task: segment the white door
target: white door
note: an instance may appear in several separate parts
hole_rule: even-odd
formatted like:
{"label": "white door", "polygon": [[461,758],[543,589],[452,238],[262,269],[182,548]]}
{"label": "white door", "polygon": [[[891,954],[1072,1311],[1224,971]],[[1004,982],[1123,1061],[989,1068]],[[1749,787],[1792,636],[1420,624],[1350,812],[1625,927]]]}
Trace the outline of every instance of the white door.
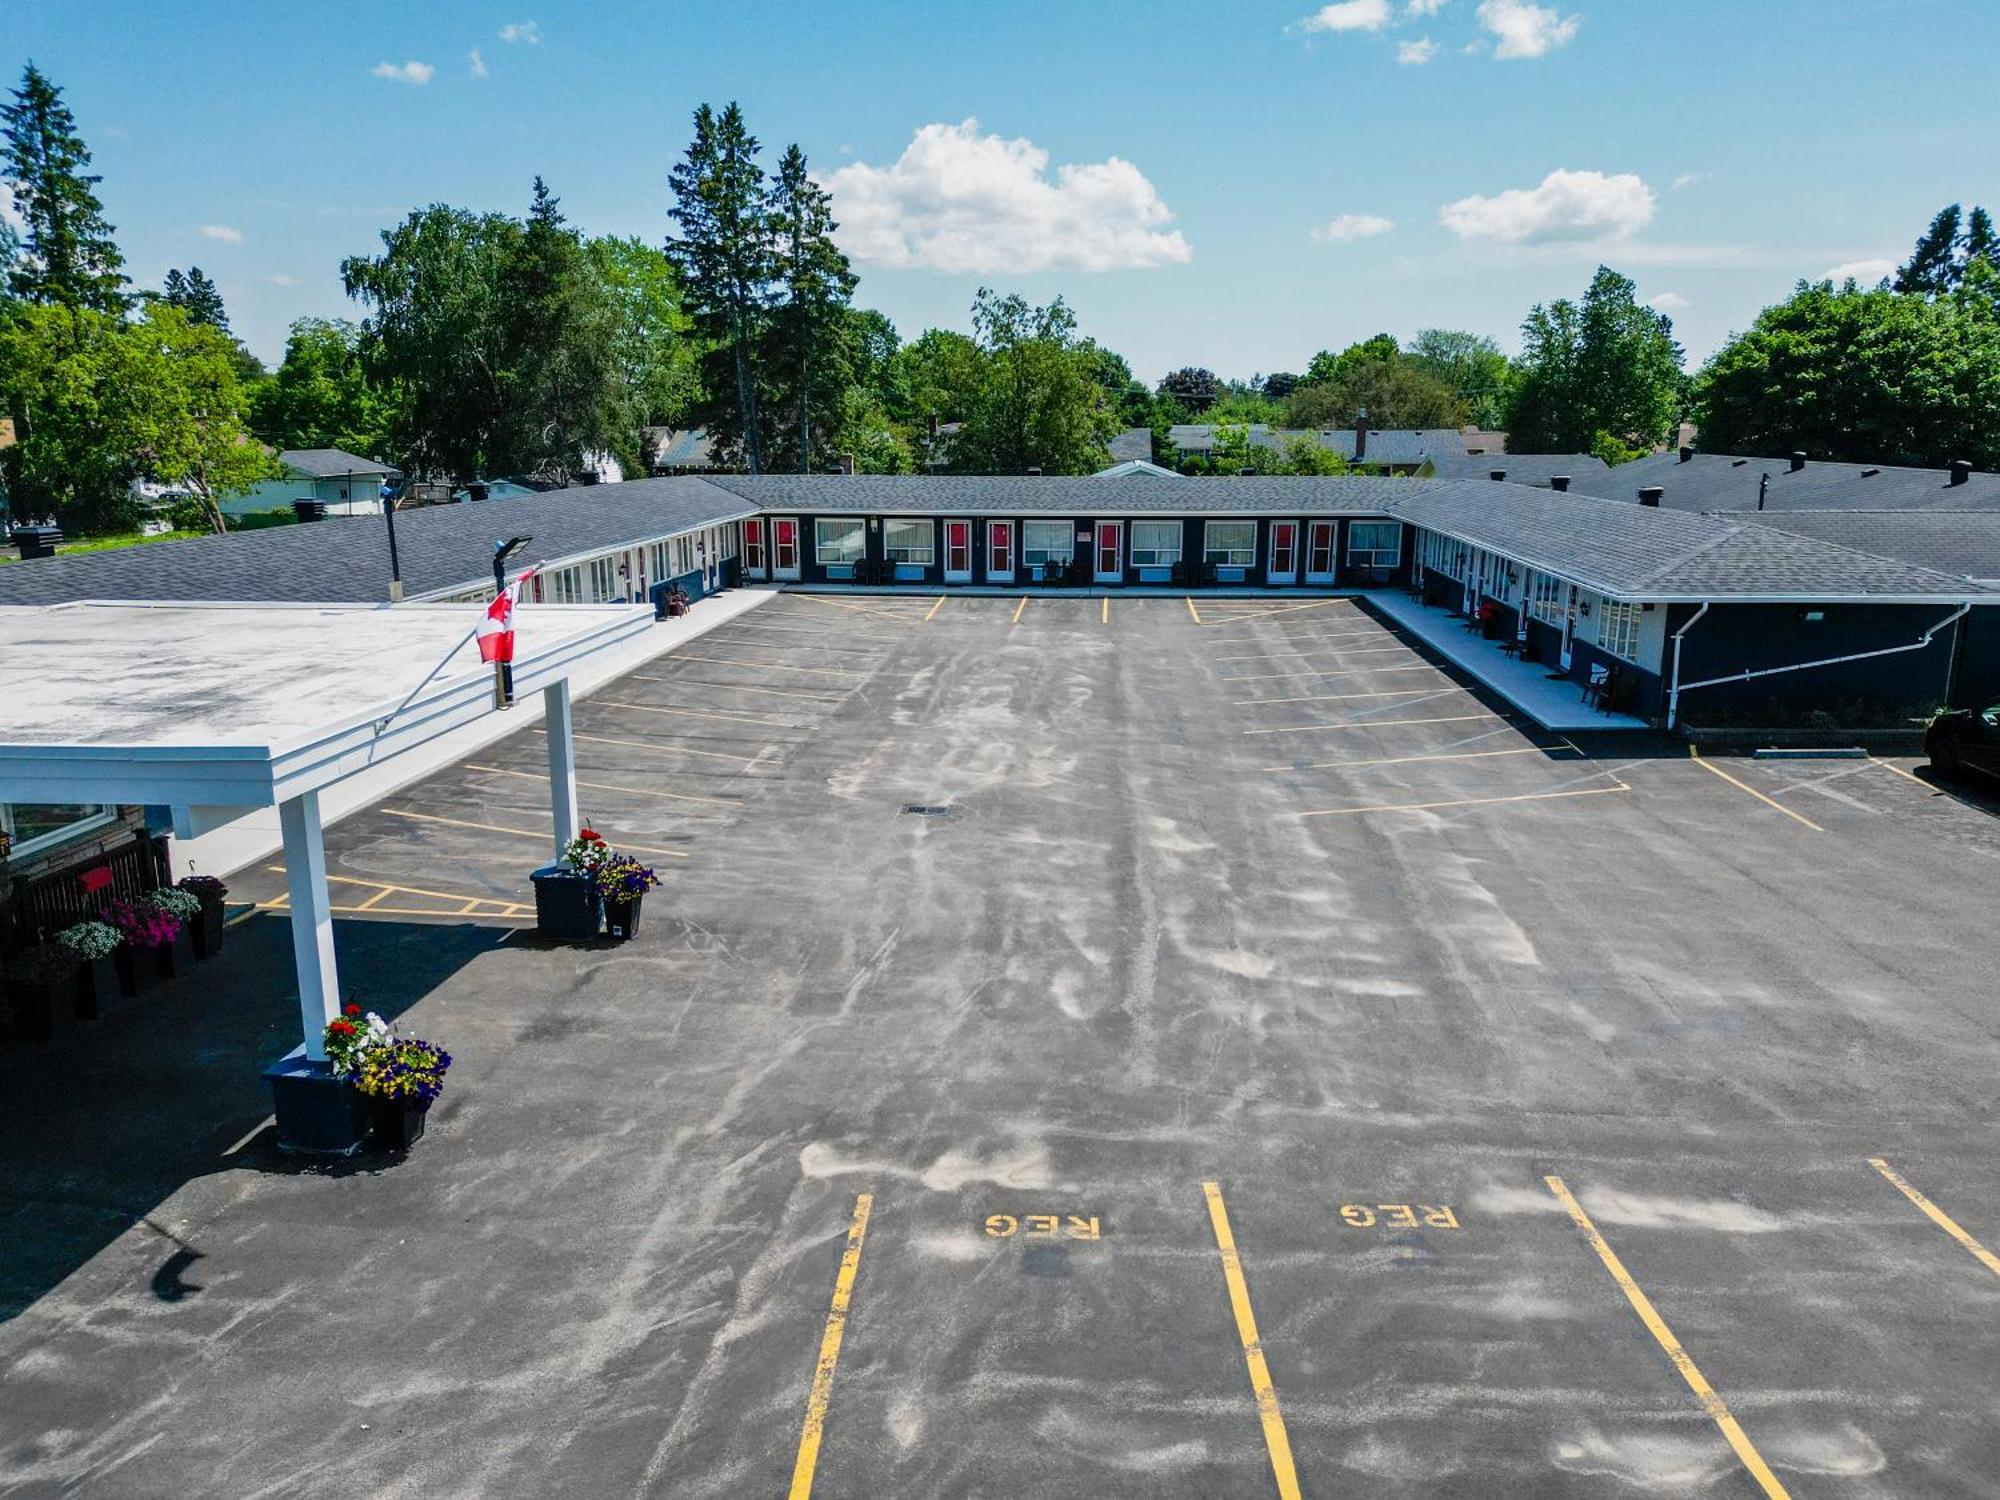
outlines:
{"label": "white door", "polygon": [[1331,584],[1335,580],[1337,523],[1330,520],[1308,522],[1305,567],[1305,581],[1309,584]]}
{"label": "white door", "polygon": [[1123,582],[1123,523],[1118,521],[1099,521],[1095,528],[1095,581],[1101,584],[1114,584]]}
{"label": "white door", "polygon": [[1298,558],[1298,522],[1285,520],[1271,522],[1266,581],[1268,585],[1290,585],[1296,583]]}
{"label": "white door", "polygon": [[1014,577],[1015,563],[1015,524],[1011,521],[990,521],[989,526],[987,561],[987,575],[990,582],[1011,583]]}
{"label": "white door", "polygon": [[751,579],[764,579],[768,577],[765,544],[764,521],[760,518],[752,518],[741,522],[741,540],[744,576]]}
{"label": "white door", "polygon": [[1564,672],[1572,667],[1574,637],[1577,618],[1578,594],[1577,586],[1567,585],[1567,600],[1560,646],[1559,665]]}
{"label": "white door", "polygon": [[947,582],[970,582],[972,577],[971,539],[972,535],[972,522],[964,520],[946,520],[945,525],[945,554],[943,578]]}
{"label": "white door", "polygon": [[771,521],[774,576],[781,580],[798,580],[800,576],[799,523],[796,518],[777,518]]}

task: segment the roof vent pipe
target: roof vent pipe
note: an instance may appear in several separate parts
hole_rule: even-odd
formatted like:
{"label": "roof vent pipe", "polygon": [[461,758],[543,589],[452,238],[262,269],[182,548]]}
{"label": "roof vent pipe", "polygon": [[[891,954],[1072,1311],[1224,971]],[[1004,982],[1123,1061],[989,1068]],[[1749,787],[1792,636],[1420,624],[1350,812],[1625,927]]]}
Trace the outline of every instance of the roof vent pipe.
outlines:
{"label": "roof vent pipe", "polygon": [[1800,471],[1806,466],[1807,454],[1803,451],[1794,451],[1790,457],[1789,471],[1795,473]]}
{"label": "roof vent pipe", "polygon": [[1960,459],[1952,462],[1950,468],[1950,485],[1954,487],[1965,485],[1969,482],[1973,466],[1971,461]]}
{"label": "roof vent pipe", "polygon": [[1354,459],[1358,462],[1366,458],[1368,431],[1366,424],[1366,416],[1365,411],[1357,416],[1354,437]]}
{"label": "roof vent pipe", "polygon": [[1660,507],[1664,494],[1664,486],[1645,486],[1638,490],[1639,504],[1644,507],[1655,508]]}
{"label": "roof vent pipe", "polygon": [[1550,481],[1551,489],[1559,493],[1566,493],[1570,490],[1571,476],[1553,476]]}
{"label": "roof vent pipe", "polygon": [[1504,482],[1507,476],[1507,471],[1504,469],[1495,469],[1490,471],[1489,478],[1495,482]]}
{"label": "roof vent pipe", "polygon": [[1256,471],[1252,466],[1244,466],[1239,469],[1239,475],[1242,477],[1253,477]]}
{"label": "roof vent pipe", "polygon": [[1693,447],[1683,444],[1678,448],[1678,461],[1684,464],[1690,462],[1695,453]]}
{"label": "roof vent pipe", "polygon": [[1026,469],[1026,475],[1030,477],[1040,477],[1042,474],[1042,468],[1031,466]]}

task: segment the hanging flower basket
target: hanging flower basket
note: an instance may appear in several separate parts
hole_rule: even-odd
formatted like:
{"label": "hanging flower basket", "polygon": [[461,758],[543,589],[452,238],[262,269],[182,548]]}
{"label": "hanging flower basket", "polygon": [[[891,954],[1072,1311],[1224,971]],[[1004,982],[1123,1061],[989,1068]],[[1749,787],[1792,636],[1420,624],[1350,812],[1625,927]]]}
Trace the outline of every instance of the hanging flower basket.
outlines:
{"label": "hanging flower basket", "polygon": [[178,889],[194,896],[200,904],[198,913],[191,924],[196,956],[204,960],[216,956],[221,950],[224,931],[225,901],[228,889],[224,882],[214,876],[191,874],[178,882]]}

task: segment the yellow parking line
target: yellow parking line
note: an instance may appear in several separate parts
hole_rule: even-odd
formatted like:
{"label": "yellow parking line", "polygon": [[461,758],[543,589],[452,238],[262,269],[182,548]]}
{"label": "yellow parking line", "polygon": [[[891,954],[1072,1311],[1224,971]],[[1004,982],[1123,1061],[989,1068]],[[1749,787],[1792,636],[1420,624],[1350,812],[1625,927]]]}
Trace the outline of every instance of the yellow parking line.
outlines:
{"label": "yellow parking line", "polygon": [[1297,816],[1308,819],[1357,814],[1417,810],[1427,810],[1618,794],[1631,791],[1631,787],[1621,782],[1614,787],[1570,790],[1565,791],[1408,804],[1392,804],[1300,812]]}
{"label": "yellow parking line", "polygon": [[1231,706],[1251,706],[1350,701],[1434,694],[1444,690],[1426,688],[1409,690],[1390,690],[1355,694],[1294,696],[1248,700],[1235,700]]}
{"label": "yellow parking line", "polygon": [[928,623],[943,606],[946,596],[940,595],[923,617],[923,622]]}
{"label": "yellow parking line", "polygon": [[[489,904],[508,908],[489,912],[460,912],[384,906],[330,904],[327,909],[332,915],[356,915],[418,917],[438,919],[456,919],[462,916],[475,916],[483,920],[502,920],[531,921],[538,920],[533,912],[510,904],[494,902]],[[259,903],[237,921],[261,913],[281,913],[289,910],[287,898],[279,897],[269,902]]]}
{"label": "yellow parking line", "polygon": [[1109,598],[1107,594],[1101,601],[1102,606],[1101,613],[1101,623],[1108,625],[1109,613]]}
{"label": "yellow parking line", "polygon": [[1930,791],[1938,790],[1931,783],[1903,768],[1871,754],[1868,758],[1872,763]]}
{"label": "yellow parking line", "polygon": [[[741,800],[698,796],[648,788],[635,788],[578,780],[574,784],[581,789],[600,790],[637,796],[689,802],[731,808],[741,808]],[[465,763],[465,769],[487,774],[497,774],[547,783],[549,779],[545,774],[521,771],[473,763]]]}
{"label": "yellow parking line", "polygon": [[836,675],[856,677],[868,677],[871,673],[849,669],[837,669],[817,667],[806,667],[723,658],[684,653],[673,653],[669,659],[695,661],[766,670],[778,670],[810,673],[818,675]]}
{"label": "yellow parking line", "polygon": [[[486,831],[546,841],[552,838],[552,830],[527,830],[385,807],[380,810],[387,815],[408,820],[433,823],[480,831]],[[686,851],[635,845],[622,842],[616,846],[623,852],[641,853],[664,857],[687,859],[692,856]]]}
{"label": "yellow parking line", "polygon": [[915,618],[913,611],[891,608],[887,609],[874,605],[865,605],[846,600],[835,599],[815,594],[799,592],[793,593],[788,591],[787,597],[850,610],[860,613],[907,622]]}
{"label": "yellow parking line", "polygon": [[1252,729],[1239,732],[1246,736],[1253,736],[1305,732],[1321,732],[1445,723],[1455,723],[1502,719],[1504,715],[1489,713],[1400,720],[1358,720],[1339,723]]}
{"label": "yellow parking line", "polygon": [[1204,624],[1191,596],[1184,596],[1188,610],[1195,624],[1199,625]]}
{"label": "yellow parking line", "polygon": [[1376,758],[1296,765],[1261,767],[1262,772],[1287,773],[1326,769],[1356,769],[1399,764],[1530,755],[1546,755],[1551,752],[1540,747],[1530,747],[1478,752],[1456,752],[1422,755]]}
{"label": "yellow parking line", "polygon": [[1940,1209],[1926,1196],[1906,1181],[1881,1157],[1868,1158],[1870,1164],[1914,1205],[1991,1271],[2000,1276],[2000,1256],[1996,1256]]}
{"label": "yellow parking line", "polygon": [[[600,743],[627,747],[649,749],[702,758],[720,759],[748,765],[756,765],[761,758],[698,750],[660,741],[645,741],[575,732],[571,738],[579,742]],[[546,731],[538,728],[532,732],[546,736]]]}
{"label": "yellow parking line", "polygon": [[1009,624],[1018,624],[1029,601],[1029,596],[1024,595],[1020,600]]}
{"label": "yellow parking line", "polygon": [[[527,909],[523,903],[507,901],[501,898],[486,898],[469,895],[463,892],[447,892],[392,883],[360,879],[330,873],[325,877],[329,884],[356,886],[376,891],[376,896],[348,910],[370,909],[379,901],[390,895],[400,894],[427,897],[448,901],[483,903],[520,910]],[[276,874],[284,874],[286,868],[282,863],[266,865],[266,871]]]}
{"label": "yellow parking line", "polygon": [[1221,1260],[1227,1290],[1280,1499],[1298,1500],[1301,1494],[1288,1437],[1259,1336],[1239,1255],[1218,1183],[1211,1181],[1202,1183],[1212,1228]]}
{"label": "yellow parking line", "polygon": [[642,705],[611,700],[595,699],[593,702],[605,707],[652,713],[671,717],[686,716],[751,724],[767,728],[803,728],[808,727],[792,721],[777,720],[769,717],[753,717],[749,715],[687,709],[674,706],[662,706]]}
{"label": "yellow parking line", "polygon": [[[692,680],[684,677],[674,678],[635,673],[627,674],[630,679],[685,686],[698,686],[708,690],[754,693],[769,696],[782,696],[820,704],[837,704],[843,700],[838,694],[850,693],[853,689],[832,689],[818,693],[776,689],[739,683],[718,683]],[[827,691],[837,695],[828,697]]]}
{"label": "yellow parking line", "polygon": [[1654,1337],[1750,1474],[1771,1500],[1790,1500],[1787,1491],[1770,1469],[1721,1398],[1711,1386],[1560,1177],[1546,1176],[1545,1183],[1565,1208],[1650,1333]]}
{"label": "yellow parking line", "polygon": [[[1304,668],[1299,668],[1292,671],[1279,673],[1224,676],[1217,679],[1226,682],[1284,680],[1294,679],[1301,675],[1324,677],[1337,674]],[[1384,654],[1399,653],[1407,656],[1413,654],[1402,646],[1360,648],[1337,653],[1343,657],[1364,654]]]}
{"label": "yellow parking line", "polygon": [[1825,831],[1821,826],[1735,777],[1702,757],[1697,746],[1690,744],[1690,755],[1694,763],[1709,771],[1777,811],[1814,831]]}
{"label": "yellow parking line", "polygon": [[383,886],[377,890],[375,894],[360,903],[356,910],[366,910],[380,903],[396,892],[393,887]]}
{"label": "yellow parking line", "polygon": [[872,1205],[872,1194],[858,1194],[813,1374],[788,1500],[809,1500],[836,1370]]}
{"label": "yellow parking line", "polygon": [[1246,609],[1230,609],[1228,619],[1211,622],[1211,628],[1217,625],[1230,625],[1348,602],[1342,599],[1323,599],[1304,603],[1259,607],[1253,603]]}

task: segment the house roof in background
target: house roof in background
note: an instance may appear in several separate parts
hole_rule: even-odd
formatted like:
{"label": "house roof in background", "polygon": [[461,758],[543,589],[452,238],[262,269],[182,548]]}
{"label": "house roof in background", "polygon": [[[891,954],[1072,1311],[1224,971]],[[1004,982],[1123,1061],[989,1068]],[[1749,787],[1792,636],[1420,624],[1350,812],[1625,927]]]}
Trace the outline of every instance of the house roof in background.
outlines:
{"label": "house roof in background", "polygon": [[1760,525],[1751,520],[1606,504],[1598,497],[1474,481],[1430,485],[1391,508],[1404,519],[1521,560],[1601,592],[1625,599],[1957,599],[1979,591],[1965,579]]}
{"label": "house roof in background", "polygon": [[[1458,429],[1369,429],[1363,463],[1416,466],[1434,457],[1465,455],[1465,441]],[[1247,440],[1251,445],[1280,451],[1300,436],[1315,439],[1322,448],[1353,460],[1357,436],[1353,428],[1325,429],[1282,429],[1263,424],[1248,424]],[[1218,424],[1176,424],[1169,428],[1170,440],[1178,452],[1206,452],[1212,450]]]}
{"label": "house roof in background", "polygon": [[[17,562],[0,567],[0,604],[42,604],[98,599],[185,601],[374,602],[385,598],[390,574],[386,525],[377,514]],[[398,513],[396,524],[401,572],[410,597],[474,587],[489,579],[493,542],[512,534],[531,533],[535,541],[519,555],[525,561],[555,561],[733,519],[755,511],[739,497],[695,477],[663,477],[482,502],[433,506]]]}
{"label": "house roof in background", "polygon": [[2000,474],[1973,472],[1965,485],[1952,486],[1948,470],[1809,461],[1794,473],[1787,458],[1694,453],[1685,461],[1673,450],[1615,467],[1576,485],[1578,491],[1636,504],[1640,487],[1661,486],[1663,507],[1683,511],[1757,511],[1761,478],[1770,476],[1764,504],[1767,510],[1812,509],[1913,510],[1917,509],[2000,510]]}
{"label": "house roof in background", "polygon": [[712,476],[709,482],[731,490],[765,510],[819,513],[1047,515],[1082,519],[1152,514],[1192,515],[1385,513],[1391,501],[1430,481],[1358,476],[1316,477],[1270,476],[1201,478],[1184,485],[1165,485],[1154,475],[1122,477],[1101,474],[1075,477],[812,475]]}
{"label": "house roof in background", "polygon": [[335,448],[283,450],[278,455],[278,461],[286,467],[314,478],[335,478],[358,475],[386,475],[395,471],[390,466]]}
{"label": "house roof in background", "polygon": [[1930,509],[1877,511],[1845,510],[1783,510],[1755,515],[1756,524],[1975,580],[1988,586],[2000,586],[2000,510],[1949,511]]}
{"label": "house roof in background", "polygon": [[1115,463],[1096,473],[1093,478],[1123,478],[1138,475],[1176,479],[1183,479],[1187,477],[1175,471],[1145,460],[1131,459]]}
{"label": "house roof in background", "polygon": [[1149,462],[1153,461],[1152,430],[1145,427],[1126,428],[1112,438],[1108,445],[1112,459],[1116,462],[1135,460]]}
{"label": "house roof in background", "polygon": [[649,466],[658,469],[685,468],[711,468],[717,466],[713,442],[704,428],[678,430],[666,427],[646,427],[644,435]]}
{"label": "house roof in background", "polygon": [[1432,458],[1436,476],[1442,479],[1491,479],[1492,471],[1503,470],[1508,483],[1548,488],[1553,477],[1570,476],[1574,490],[1592,493],[1585,480],[1601,481],[1611,470],[1603,460],[1591,454],[1546,454],[1512,455],[1491,453],[1483,455],[1446,455]]}

